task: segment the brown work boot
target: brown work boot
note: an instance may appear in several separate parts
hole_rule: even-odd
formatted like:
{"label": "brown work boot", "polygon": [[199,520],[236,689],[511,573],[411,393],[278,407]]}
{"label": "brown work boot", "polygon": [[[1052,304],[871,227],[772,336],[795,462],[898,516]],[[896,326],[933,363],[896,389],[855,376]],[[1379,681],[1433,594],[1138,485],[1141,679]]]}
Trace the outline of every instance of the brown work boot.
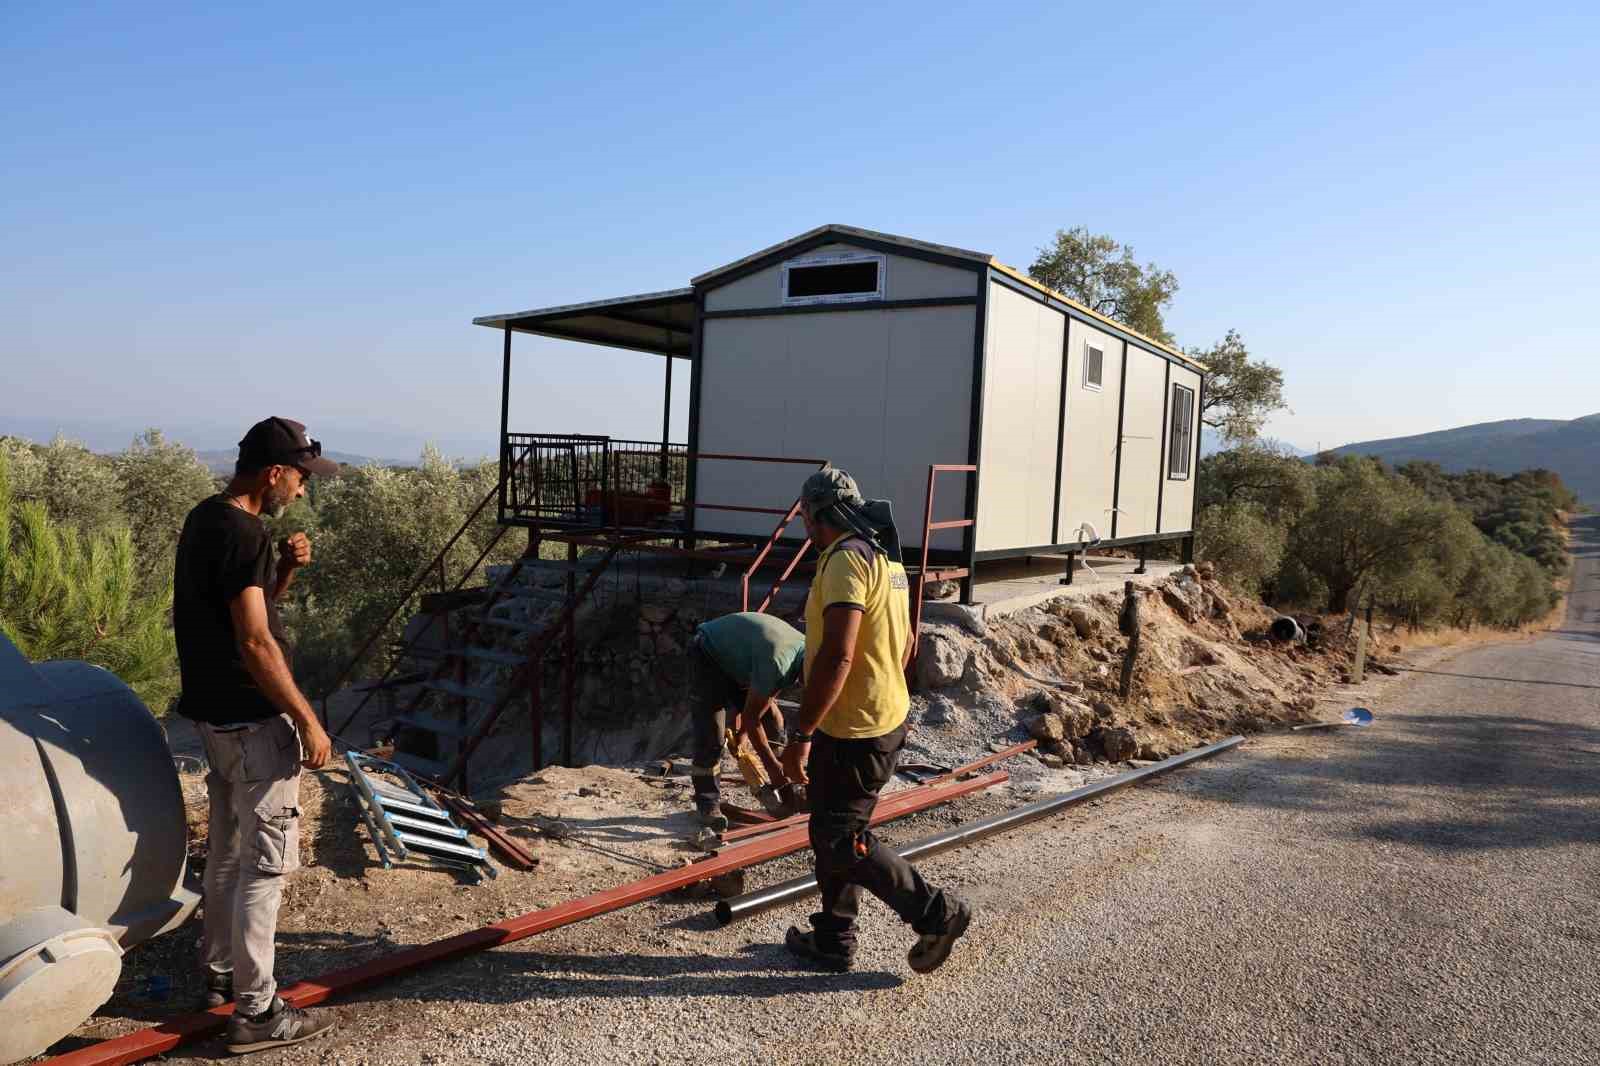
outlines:
{"label": "brown work boot", "polygon": [[706,796],[698,795],[695,798],[696,815],[700,824],[719,834],[725,832],[729,826],[729,820],[722,810],[717,795]]}
{"label": "brown work boot", "polygon": [[956,940],[966,932],[970,924],[972,912],[969,904],[958,898],[952,897],[953,907],[944,930],[938,933],[922,934],[908,953],[908,961],[914,971],[925,975],[941,966],[949,956]]}
{"label": "brown work boot", "polygon": [[791,954],[807,962],[816,968],[835,973],[844,973],[849,971],[853,964],[854,950],[832,949],[818,944],[815,931],[803,931],[792,925],[786,932],[785,945]]}
{"label": "brown work boot", "polygon": [[237,1011],[229,1020],[226,1045],[228,1052],[241,1054],[294,1044],[325,1033],[336,1024],[332,1017],[319,1017],[285,1003],[281,997],[274,996],[271,1009],[254,1019]]}

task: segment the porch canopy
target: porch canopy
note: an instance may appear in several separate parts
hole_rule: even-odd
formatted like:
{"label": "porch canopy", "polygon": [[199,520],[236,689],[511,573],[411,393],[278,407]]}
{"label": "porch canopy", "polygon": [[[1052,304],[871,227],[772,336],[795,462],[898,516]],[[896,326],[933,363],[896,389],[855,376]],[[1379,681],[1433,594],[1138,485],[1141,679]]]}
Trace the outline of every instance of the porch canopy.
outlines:
{"label": "porch canopy", "polygon": [[474,318],[473,324],[560,339],[683,358],[692,358],[692,334],[695,315],[693,288],[673,290]]}

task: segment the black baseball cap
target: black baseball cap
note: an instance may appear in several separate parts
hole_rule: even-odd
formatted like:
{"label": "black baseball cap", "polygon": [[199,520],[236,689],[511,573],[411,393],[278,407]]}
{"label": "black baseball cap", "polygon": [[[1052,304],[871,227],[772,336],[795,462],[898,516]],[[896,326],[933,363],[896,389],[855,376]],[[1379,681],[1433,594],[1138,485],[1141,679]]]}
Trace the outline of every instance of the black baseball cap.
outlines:
{"label": "black baseball cap", "polygon": [[338,472],[338,464],[322,456],[322,444],[305,436],[305,425],[296,421],[279,417],[272,417],[254,424],[239,443],[239,465],[246,469],[261,469],[274,465],[292,465],[310,474],[330,476]]}

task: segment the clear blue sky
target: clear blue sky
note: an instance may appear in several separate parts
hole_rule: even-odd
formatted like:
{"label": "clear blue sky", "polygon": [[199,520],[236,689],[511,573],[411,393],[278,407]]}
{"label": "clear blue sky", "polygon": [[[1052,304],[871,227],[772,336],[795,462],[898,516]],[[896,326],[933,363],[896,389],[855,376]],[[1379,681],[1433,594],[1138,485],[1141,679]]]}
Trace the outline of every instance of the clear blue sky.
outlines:
{"label": "clear blue sky", "polygon": [[[1515,416],[1569,418],[1600,410],[1600,352],[1592,325],[1600,233],[1599,7],[1362,4],[1291,15],[1285,5],[790,5],[759,13],[754,6],[480,5],[84,5],[13,0],[0,6],[0,236],[0,431],[124,437],[155,424],[199,447],[229,446],[262,413],[301,417],[335,449],[410,456],[428,438],[456,453],[491,451],[498,420],[498,334],[469,324],[474,315],[680,286],[692,275],[824,222],[844,222],[992,252],[1023,268],[1055,228],[1080,224],[1114,235],[1182,280],[1168,320],[1183,345],[1207,345],[1235,326],[1254,351],[1285,369],[1292,408],[1270,432],[1307,447]],[[649,433],[659,425],[659,359],[520,338],[513,423],[528,430]]]}

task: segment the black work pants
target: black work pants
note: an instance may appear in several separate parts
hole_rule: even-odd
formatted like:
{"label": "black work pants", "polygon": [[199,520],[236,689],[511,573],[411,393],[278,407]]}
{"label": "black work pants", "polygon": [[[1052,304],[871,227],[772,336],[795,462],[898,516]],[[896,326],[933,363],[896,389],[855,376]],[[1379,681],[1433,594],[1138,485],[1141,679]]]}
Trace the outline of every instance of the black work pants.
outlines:
{"label": "black work pants", "polygon": [[[717,800],[720,796],[718,774],[723,753],[730,712],[737,714],[742,710],[748,694],[747,687],[723,672],[696,638],[690,650],[691,686],[691,713],[693,736],[691,779],[696,800]],[[781,718],[774,710],[765,717],[762,724],[770,743],[781,743]]]}
{"label": "black work pants", "polygon": [[907,734],[905,725],[876,738],[841,740],[817,731],[807,766],[811,810],[809,830],[821,895],[821,910],[811,918],[819,947],[832,951],[853,952],[856,943],[855,924],[863,887],[879,898],[918,933],[942,933],[949,919],[949,901],[944,892],[929,887],[917,870],[874,836],[867,827],[879,793],[892,776]]}
{"label": "black work pants", "polygon": [[696,798],[715,800],[720,796],[718,774],[725,743],[728,711],[741,709],[745,698],[745,689],[724,673],[696,639],[690,650],[691,688],[691,713],[694,745],[691,778]]}

